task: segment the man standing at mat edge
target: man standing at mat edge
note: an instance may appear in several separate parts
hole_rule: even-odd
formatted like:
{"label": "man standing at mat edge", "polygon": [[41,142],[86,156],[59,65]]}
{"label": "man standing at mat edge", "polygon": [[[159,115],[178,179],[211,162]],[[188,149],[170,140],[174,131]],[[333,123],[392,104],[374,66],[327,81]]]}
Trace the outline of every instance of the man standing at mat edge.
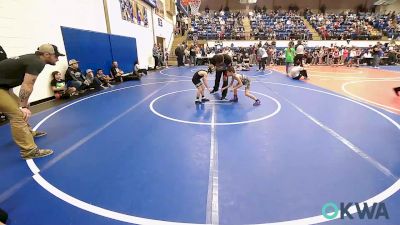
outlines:
{"label": "man standing at mat edge", "polygon": [[[4,112],[8,117],[10,121],[11,130],[14,141],[20,148],[20,154],[23,159],[29,159],[47,156],[53,153],[53,151],[49,149],[39,149],[35,143],[34,138],[46,135],[46,132],[33,131],[28,123],[28,121],[31,115],[29,108],[28,100],[33,90],[34,84],[38,76],[42,71],[46,64],[55,65],[59,56],[66,56],[60,53],[55,45],[49,44],[42,44],[34,54],[27,54],[4,60],[0,62],[0,111]],[[20,84],[21,86],[18,98],[13,92],[12,88],[19,86]]]}
{"label": "man standing at mat edge", "polygon": [[[223,82],[222,88],[228,86],[227,69],[232,63],[232,58],[227,54],[218,54],[213,56],[210,60],[210,67],[215,67],[216,75],[215,84],[212,92],[210,93],[212,94],[216,93],[219,89],[220,81],[222,76]],[[227,89],[223,89],[222,92],[221,100],[226,100],[227,93]]]}

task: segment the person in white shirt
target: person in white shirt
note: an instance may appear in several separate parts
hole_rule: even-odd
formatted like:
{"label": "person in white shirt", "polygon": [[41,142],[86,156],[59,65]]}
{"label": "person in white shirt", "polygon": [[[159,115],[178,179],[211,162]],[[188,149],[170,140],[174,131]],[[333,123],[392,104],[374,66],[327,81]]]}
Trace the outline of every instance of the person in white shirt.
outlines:
{"label": "person in white shirt", "polygon": [[263,71],[265,70],[266,60],[268,56],[267,52],[266,51],[261,45],[260,43],[258,46],[259,47],[257,51],[257,56],[259,60],[259,67],[258,71],[262,70]]}
{"label": "person in white shirt", "polygon": [[165,68],[168,68],[168,64],[169,56],[168,50],[166,47],[164,50],[164,62]]}
{"label": "person in white shirt", "polygon": [[138,79],[140,79],[143,75],[147,75],[147,70],[142,68],[142,65],[141,67],[138,61],[135,61],[134,66],[133,76]]}
{"label": "person in white shirt", "polygon": [[350,51],[349,55],[348,66],[349,66],[351,67],[354,63],[355,59],[356,61],[357,52],[355,48],[352,48]]}
{"label": "person in white shirt", "polygon": [[300,80],[302,76],[306,81],[308,78],[307,72],[304,67],[300,66],[293,66],[295,67],[291,67],[289,71],[289,76],[294,80]]}
{"label": "person in white shirt", "polygon": [[187,29],[188,29],[189,21],[188,17],[184,17],[183,21],[184,21],[186,28]]}
{"label": "person in white shirt", "polygon": [[297,65],[303,66],[304,49],[304,45],[303,45],[301,40],[298,40],[298,42],[296,48],[296,55],[294,59],[294,64]]}
{"label": "person in white shirt", "polygon": [[372,55],[370,51],[369,51],[365,53],[363,57],[364,58],[372,58]]}

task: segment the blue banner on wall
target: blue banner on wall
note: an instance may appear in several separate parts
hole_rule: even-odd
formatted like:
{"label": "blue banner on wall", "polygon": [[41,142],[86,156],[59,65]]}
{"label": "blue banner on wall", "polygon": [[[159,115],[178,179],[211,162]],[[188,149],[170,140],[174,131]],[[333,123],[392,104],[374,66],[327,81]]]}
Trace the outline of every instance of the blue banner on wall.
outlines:
{"label": "blue banner on wall", "polygon": [[120,7],[122,19],[126,21],[147,27],[148,27],[148,12],[147,7],[146,7],[141,4],[139,4],[137,0],[120,0]]}

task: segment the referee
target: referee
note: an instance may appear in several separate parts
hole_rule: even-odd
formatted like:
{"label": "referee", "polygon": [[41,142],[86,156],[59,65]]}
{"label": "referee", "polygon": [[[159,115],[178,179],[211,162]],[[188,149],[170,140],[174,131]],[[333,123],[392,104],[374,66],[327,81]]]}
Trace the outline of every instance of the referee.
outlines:
{"label": "referee", "polygon": [[[223,83],[222,88],[228,86],[227,69],[228,67],[232,65],[232,58],[227,54],[218,54],[213,56],[210,60],[211,67],[215,67],[216,75],[215,84],[211,94],[218,92],[220,83],[221,77],[223,77]],[[227,93],[227,89],[224,89],[222,92],[221,100],[226,100]]]}

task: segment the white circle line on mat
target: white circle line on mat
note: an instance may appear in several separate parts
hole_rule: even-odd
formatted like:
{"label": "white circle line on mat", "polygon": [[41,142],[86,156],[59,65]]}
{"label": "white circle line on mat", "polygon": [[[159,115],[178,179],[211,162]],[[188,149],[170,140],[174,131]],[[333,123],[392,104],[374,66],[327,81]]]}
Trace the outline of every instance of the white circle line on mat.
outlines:
{"label": "white circle line on mat", "polygon": [[[28,166],[34,174],[33,177],[38,184],[50,193],[62,200],[68,203],[88,212],[112,219],[133,224],[146,225],[200,225],[193,223],[183,223],[149,219],[130,215],[117,212],[96,206],[85,202],[71,196],[63,192],[45,180],[39,173],[40,171],[34,161],[30,159],[26,161]],[[339,95],[325,91],[310,88],[287,84],[270,82],[261,82],[267,84],[278,85],[297,88],[308,90],[333,96],[349,101],[362,106],[376,113],[394,125],[400,131],[400,125],[388,116],[367,105]],[[277,225],[286,225],[290,224],[297,225],[315,224],[334,220],[339,218],[331,219],[327,219],[321,215],[292,220],[278,222],[255,224],[253,225],[268,225],[272,224]],[[378,203],[383,201],[399,191],[400,187],[400,178],[391,186],[375,196],[360,203],[361,204],[366,203],[371,207],[374,203]],[[115,91],[145,85],[137,85],[100,93],[92,96],[90,96],[67,105],[52,113],[37,124],[34,128],[34,130],[38,129],[44,122],[60,111],[84,100]],[[358,211],[355,206],[349,208],[349,213],[354,214]],[[159,82],[155,83],[144,84],[147,85],[161,83],[168,83],[166,82]],[[182,82],[180,81],[167,81],[170,82]]]}
{"label": "white circle line on mat", "polygon": [[201,125],[209,125],[209,126],[213,125],[218,126],[235,125],[252,123],[261,121],[272,117],[276,115],[281,109],[281,105],[279,101],[272,97],[262,93],[251,91],[254,93],[261,95],[270,99],[274,102],[277,106],[276,110],[270,114],[267,115],[257,119],[248,120],[244,121],[232,122],[220,122],[222,123],[216,122],[213,123],[209,122],[201,122],[182,120],[163,115],[154,108],[154,105],[157,101],[166,96],[178,93],[190,91],[194,91],[197,89],[185,89],[187,90],[183,90],[167,93],[156,98],[150,103],[149,107],[152,112],[156,115],[160,117],[171,121],[188,124]]}
{"label": "white circle line on mat", "polygon": [[395,113],[389,110],[392,110],[398,112],[400,112],[400,109],[399,109],[389,106],[382,104],[366,99],[354,94],[347,89],[346,87],[350,85],[359,83],[368,82],[389,82],[387,81],[393,82],[393,80],[363,80],[359,81],[353,81],[344,83],[341,87],[343,92],[344,92],[352,97],[353,97],[359,100],[373,104],[379,106],[384,108],[382,109],[386,109],[390,112],[393,113]]}

